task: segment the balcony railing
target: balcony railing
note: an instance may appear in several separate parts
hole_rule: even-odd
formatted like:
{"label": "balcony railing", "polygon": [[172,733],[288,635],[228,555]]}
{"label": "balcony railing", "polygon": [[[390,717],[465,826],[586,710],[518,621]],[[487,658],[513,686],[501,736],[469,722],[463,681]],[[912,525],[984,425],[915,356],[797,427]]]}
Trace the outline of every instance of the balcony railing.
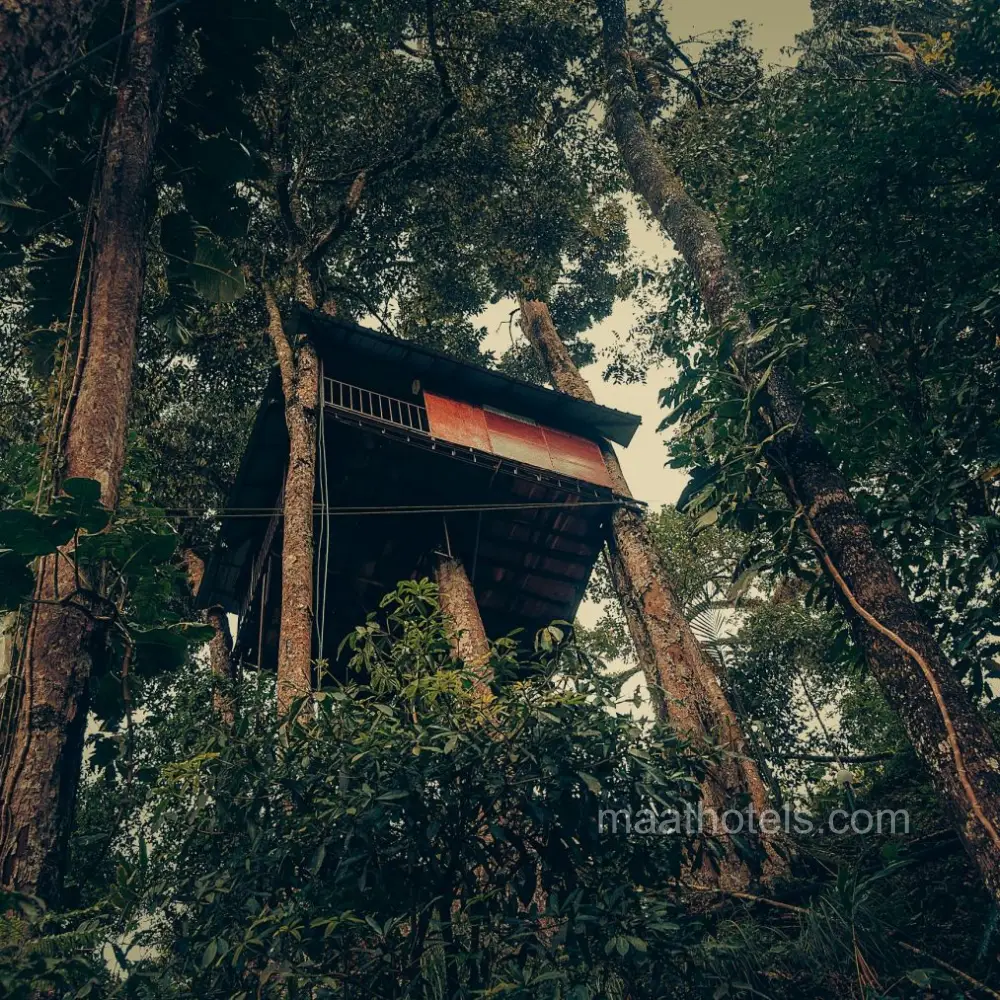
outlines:
{"label": "balcony railing", "polygon": [[352,412],[390,424],[425,434],[430,433],[427,411],[425,407],[330,378],[324,377],[324,403],[333,408]]}

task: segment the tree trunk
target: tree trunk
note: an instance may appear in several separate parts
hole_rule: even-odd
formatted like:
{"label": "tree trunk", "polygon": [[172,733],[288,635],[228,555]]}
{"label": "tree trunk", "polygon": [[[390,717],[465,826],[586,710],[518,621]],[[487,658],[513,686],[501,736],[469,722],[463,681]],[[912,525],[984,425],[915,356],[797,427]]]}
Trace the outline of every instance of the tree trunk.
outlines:
{"label": "tree trunk", "polygon": [[155,142],[159,127],[166,76],[165,56],[167,30],[160,20],[149,21],[153,8],[152,0],[137,0],[129,70],[119,90],[103,168],[102,193],[96,233],[92,291],[87,325],[88,341],[78,394],[73,406],[66,445],[66,476],[96,479],[101,485],[103,505],[116,507],[124,459],[127,421],[132,387],[137,332],[143,288]]}
{"label": "tree trunk", "polygon": [[[98,480],[104,505],[112,508],[117,501],[125,450],[127,421],[145,265],[145,246],[155,141],[160,121],[165,80],[165,35],[157,21],[148,22],[151,0],[138,0],[127,73],[119,90],[102,176],[101,208],[95,240],[90,311],[86,320],[89,336],[76,405],[69,418],[64,475]],[[106,609],[100,597],[79,586],[70,551],[41,561],[33,611],[24,652],[25,680],[11,760],[5,774],[1,876],[5,886],[51,898],[58,894],[72,819],[86,717],[86,692],[94,656],[104,647]]]}
{"label": "tree trunk", "polygon": [[66,603],[36,603],[29,621],[23,657],[24,680],[11,752],[4,774],[0,879],[5,888],[39,896],[51,902],[58,900],[66,865],[81,764],[88,703],[88,683],[93,661],[104,645],[105,629],[97,619],[102,603],[86,592],[75,593],[72,566],[63,558],[47,557],[39,561],[35,600],[59,602],[58,594],[73,595]]}
{"label": "tree trunk", "polygon": [[28,109],[45,93],[47,78],[70,63],[107,0],[0,0],[0,157],[5,155],[16,131]]}
{"label": "tree trunk", "polygon": [[[867,524],[846,483],[804,420],[801,401],[787,372],[775,368],[767,382],[760,417],[769,434],[781,430],[766,453],[769,465],[801,516],[871,668],[890,706],[897,712],[920,759],[924,763],[990,893],[1000,901],[1000,753],[995,742],[949,662],[877,547]],[[752,331],[750,319],[739,310],[740,281],[714,218],[694,203],[642,121],[626,49],[626,18],[623,0],[598,0],[602,19],[609,110],[618,145],[635,187],[692,270],[712,323],[731,324],[742,330],[744,341]],[[744,345],[736,352],[748,383],[756,386],[758,361],[763,345]]]}
{"label": "tree trunk", "polygon": [[452,642],[453,655],[477,673],[480,686],[487,687],[492,679],[489,668],[490,648],[472,585],[463,564],[458,559],[439,553],[436,574],[441,609],[454,627]]}
{"label": "tree trunk", "polygon": [[[229,690],[236,679],[235,665],[232,659],[233,640],[227,614],[221,606],[216,605],[206,609],[204,615],[206,623],[213,628],[214,634],[209,644],[209,661],[213,679],[213,709],[225,725],[234,722],[234,704]],[[204,560],[193,550],[187,549],[183,554],[192,597],[196,598],[199,593],[205,570]]]}
{"label": "tree trunk", "polygon": [[[770,797],[758,768],[748,750],[741,726],[720,684],[716,670],[690,628],[644,517],[632,508],[619,507],[613,512],[609,545],[611,575],[658,715],[669,719],[675,728],[694,743],[718,745],[725,755],[719,766],[713,769],[702,788],[704,807],[723,812],[746,794],[758,815],[770,806]],[[521,298],[521,325],[558,391],[594,403],[593,391],[578,371],[552,320],[547,304],[541,301]],[[616,494],[632,496],[613,448],[607,445],[602,449],[606,467]],[[745,884],[743,872],[737,876]]]}
{"label": "tree trunk", "polygon": [[206,621],[215,631],[209,645],[209,654],[210,666],[213,676],[213,709],[224,725],[231,725],[235,717],[234,699],[231,690],[236,681],[235,665],[232,658],[233,640],[227,614],[222,607],[216,605],[205,610]]}
{"label": "tree trunk", "polygon": [[313,345],[304,340],[294,351],[288,338],[273,290],[264,288],[269,318],[268,332],[277,356],[284,397],[286,425],[289,437],[289,463],[285,482],[282,557],[282,585],[277,676],[277,701],[279,716],[286,715],[295,699],[310,697],[312,689],[313,584],[313,509],[316,478],[317,441],[317,412],[319,404],[319,373],[317,356]]}

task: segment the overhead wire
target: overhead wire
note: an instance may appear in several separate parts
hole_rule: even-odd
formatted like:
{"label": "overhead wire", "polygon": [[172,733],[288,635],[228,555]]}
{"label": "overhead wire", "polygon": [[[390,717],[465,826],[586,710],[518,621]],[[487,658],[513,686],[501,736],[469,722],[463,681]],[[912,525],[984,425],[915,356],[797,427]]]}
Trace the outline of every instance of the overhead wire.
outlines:
{"label": "overhead wire", "polygon": [[[593,507],[633,505],[638,502],[628,498],[615,498],[604,500],[597,500],[521,503],[434,505],[394,505],[333,507],[328,504],[318,503],[313,505],[314,512],[329,516],[357,516],[419,514],[440,514],[470,512],[495,512],[524,510],[575,509]],[[283,507],[270,507],[222,508],[172,508],[162,509],[165,515],[172,518],[205,517],[230,520],[278,516],[283,515]]]}

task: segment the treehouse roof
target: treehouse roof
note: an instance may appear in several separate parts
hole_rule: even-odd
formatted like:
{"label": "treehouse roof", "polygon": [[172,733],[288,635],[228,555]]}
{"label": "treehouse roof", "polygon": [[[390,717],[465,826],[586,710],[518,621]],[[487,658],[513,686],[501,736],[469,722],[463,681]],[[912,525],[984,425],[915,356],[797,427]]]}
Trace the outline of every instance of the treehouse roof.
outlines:
{"label": "treehouse roof", "polygon": [[348,353],[356,358],[366,358],[376,365],[392,365],[420,379],[426,389],[444,391],[447,395],[503,409],[535,420],[547,426],[604,438],[622,446],[628,446],[641,422],[639,416],[575,398],[563,393],[458,359],[438,350],[338,319],[301,309],[292,321],[298,331],[310,334],[327,362],[328,375],[332,373],[331,362],[340,353]]}

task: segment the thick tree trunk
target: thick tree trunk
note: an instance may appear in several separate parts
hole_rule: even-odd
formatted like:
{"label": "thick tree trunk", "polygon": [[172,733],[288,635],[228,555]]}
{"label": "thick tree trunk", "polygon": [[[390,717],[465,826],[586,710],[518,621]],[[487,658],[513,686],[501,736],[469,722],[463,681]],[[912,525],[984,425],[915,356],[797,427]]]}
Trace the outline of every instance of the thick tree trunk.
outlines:
{"label": "thick tree trunk", "polygon": [[95,242],[92,291],[87,326],[88,342],[78,395],[73,405],[66,445],[66,475],[96,479],[101,485],[103,505],[113,509],[117,502],[126,446],[126,429],[132,386],[137,332],[144,279],[154,151],[161,115],[165,81],[166,24],[150,19],[153,9],[152,0],[137,0],[128,74],[119,90],[107,148]]}
{"label": "thick tree trunk", "polygon": [[[896,712],[992,895],[1000,899],[1000,751],[948,660],[902,588],[888,561],[878,551],[867,523],[839,472],[804,420],[801,402],[787,372],[775,369],[768,380],[760,416],[770,434],[781,429],[766,456],[779,482],[798,510],[873,672],[888,702]],[[741,327],[746,338],[753,330],[749,318],[739,311],[740,281],[713,217],[696,205],[642,122],[626,48],[626,18],[623,0],[598,0],[602,18],[609,109],[618,146],[635,187],[692,270],[712,323]],[[760,344],[738,351],[748,383],[756,384]]]}
{"label": "thick tree trunk", "polygon": [[441,609],[452,624],[454,629],[452,644],[453,655],[477,673],[481,685],[487,686],[491,680],[489,668],[490,648],[472,585],[464,566],[459,560],[444,554],[439,554],[436,570],[436,581],[438,586]]}
{"label": "thick tree trunk", "polygon": [[0,157],[5,155],[12,139],[26,112],[45,93],[47,77],[63,68],[72,60],[107,0],[0,0]]}
{"label": "thick tree trunk", "polygon": [[[704,806],[722,812],[746,794],[758,815],[770,805],[768,790],[750,753],[740,725],[719,682],[717,672],[692,631],[671,584],[669,571],[656,547],[642,514],[630,508],[620,507],[613,512],[609,548],[612,579],[658,714],[669,719],[677,730],[695,743],[711,743],[720,747],[725,756],[708,776],[702,790]],[[581,376],[554,325],[546,302],[521,298],[521,326],[549,374],[555,389],[594,403],[595,398],[586,380]],[[604,461],[616,493],[632,496],[612,446],[603,447]]]}
{"label": "thick tree trunk", "polygon": [[279,715],[286,714],[295,700],[309,697],[312,691],[313,585],[313,513],[317,452],[317,413],[319,405],[319,376],[318,361],[314,347],[306,340],[295,351],[288,339],[274,293],[268,287],[265,292],[269,318],[268,332],[277,356],[284,397],[286,425],[289,437],[289,463],[285,481],[282,556],[282,585],[277,676],[277,702]]}
{"label": "thick tree trunk", "polygon": [[[119,90],[102,176],[101,207],[95,241],[86,359],[81,372],[78,399],[69,419],[64,475],[95,479],[101,484],[103,504],[115,506],[122,472],[138,320],[142,293],[154,148],[161,115],[165,73],[165,42],[158,22],[148,22],[151,0],[139,0],[126,77]],[[86,693],[94,655],[103,649],[107,611],[99,597],[79,587],[70,551],[42,560],[25,651],[25,682],[11,758],[4,777],[2,862],[0,872],[4,885],[51,898],[58,894],[71,824],[86,715]]]}
{"label": "thick tree trunk", "polygon": [[80,772],[88,702],[88,683],[93,661],[105,642],[101,602],[88,592],[75,592],[73,566],[63,557],[46,557],[39,562],[35,594],[37,602],[29,622],[24,652],[24,681],[10,756],[4,774],[0,878],[4,887],[55,901],[60,893],[66,862]]}

